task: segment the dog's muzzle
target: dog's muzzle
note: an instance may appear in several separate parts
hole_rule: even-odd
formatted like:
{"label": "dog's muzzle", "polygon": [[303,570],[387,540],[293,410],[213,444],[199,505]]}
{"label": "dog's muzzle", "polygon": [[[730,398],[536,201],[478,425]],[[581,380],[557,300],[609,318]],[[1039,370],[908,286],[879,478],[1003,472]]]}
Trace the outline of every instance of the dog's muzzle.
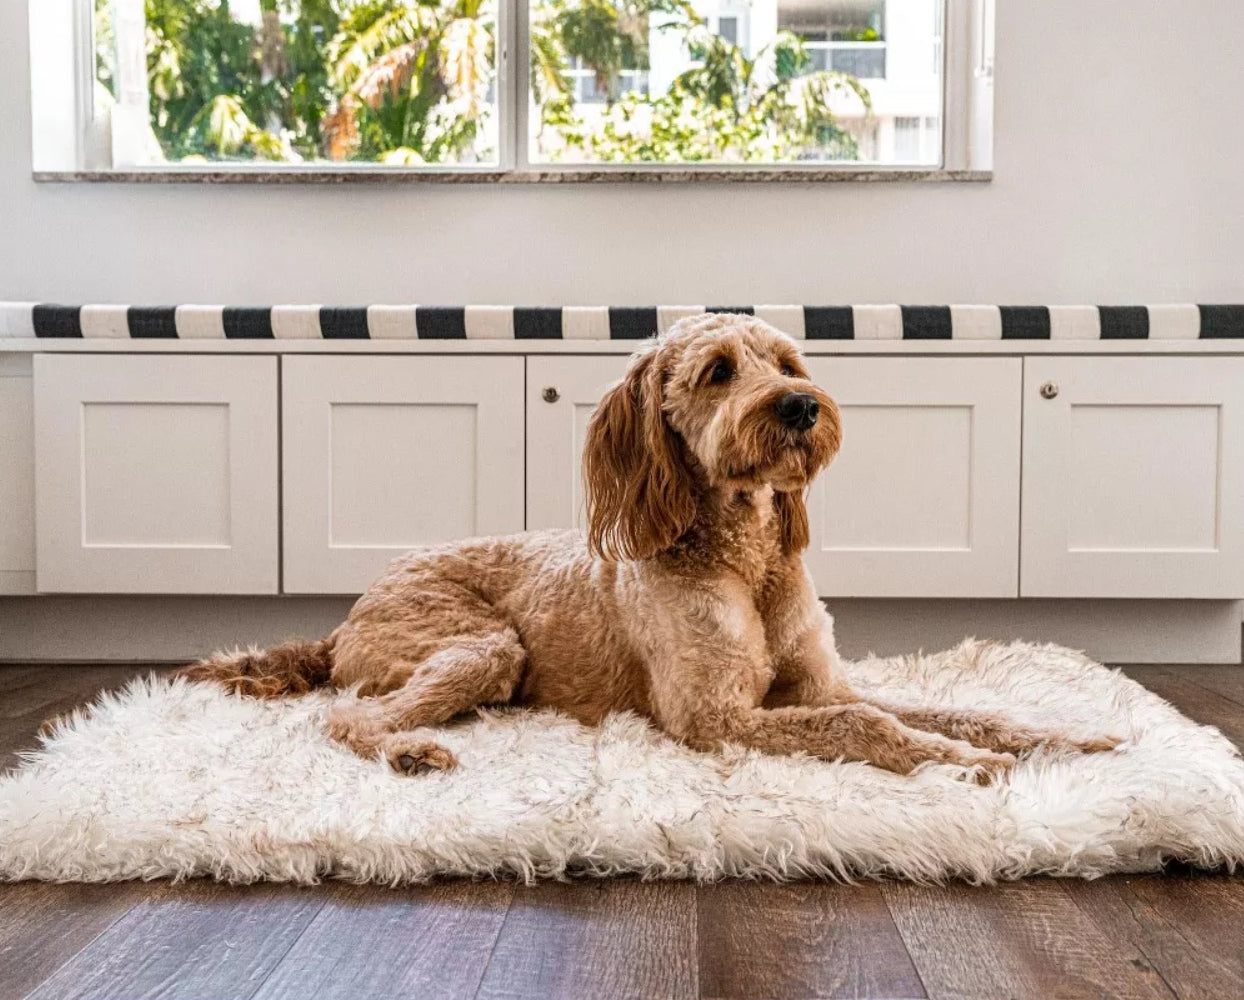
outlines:
{"label": "dog's muzzle", "polygon": [[773,406],[778,418],[785,426],[794,430],[805,431],[814,426],[817,421],[819,410],[818,400],[810,393],[791,392],[780,397]]}

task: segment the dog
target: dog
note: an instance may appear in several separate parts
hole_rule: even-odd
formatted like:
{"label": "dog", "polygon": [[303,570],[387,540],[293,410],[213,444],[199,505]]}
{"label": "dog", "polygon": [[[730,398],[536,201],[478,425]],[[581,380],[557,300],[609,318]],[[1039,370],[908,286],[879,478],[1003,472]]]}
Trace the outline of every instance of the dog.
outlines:
{"label": "dog", "polygon": [[322,685],[356,689],[359,697],[332,709],[327,725],[330,736],[364,758],[382,757],[403,775],[450,769],[458,763],[450,751],[416,732],[486,704],[553,708],[591,726],[613,712],[636,712],[688,747],[710,752],[732,743],[769,754],[805,754],[828,761],[862,761],[903,775],[929,763],[956,765],[981,782],[991,780],[1036,746],[1079,752],[1110,750],[1115,738],[1077,740],[1064,733],[1037,731],[991,713],[889,704],[853,691],[841,668],[831,620],[800,557],[810,538],[804,491],[837,454],[842,438],[840,411],[827,393],[811,381],[796,341],[750,315],[708,314],[683,319],[635,354],[622,381],[607,392],[589,424],[583,463],[588,529],[538,532],[422,548],[394,561],[332,634],[319,642],[292,641],[263,652],[221,654],[187,668],[187,676],[262,697],[292,696]]}

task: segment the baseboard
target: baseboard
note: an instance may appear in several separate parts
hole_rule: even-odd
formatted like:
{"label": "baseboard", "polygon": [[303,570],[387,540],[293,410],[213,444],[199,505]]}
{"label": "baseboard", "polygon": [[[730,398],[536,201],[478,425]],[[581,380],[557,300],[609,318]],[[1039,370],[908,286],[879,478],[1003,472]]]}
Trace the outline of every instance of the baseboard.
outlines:
{"label": "baseboard", "polygon": [[0,598],[0,661],[115,662],[171,662],[195,660],[217,649],[254,644],[264,646],[292,636],[316,637],[326,634],[344,619],[355,599],[347,597],[201,597],[55,596]]}
{"label": "baseboard", "polygon": [[5,570],[0,570],[0,595],[36,595],[35,571]]}
{"label": "baseboard", "polygon": [[893,600],[863,599],[828,601],[835,618],[838,643],[844,655],[854,658],[871,651],[885,656],[922,649],[931,651],[945,648],[964,636],[1051,642],[1083,650],[1099,662],[1125,664],[1238,664],[1242,662],[1241,601],[1205,601],[1048,599],[1012,600]]}
{"label": "baseboard", "polygon": [[[871,651],[884,655],[945,648],[965,637],[1050,641],[1085,650],[1096,659],[1110,663],[1241,663],[1241,602],[1222,601],[1044,600],[833,600],[828,602],[836,620],[839,645],[845,656],[857,657]],[[172,662],[194,660],[216,649],[251,644],[266,645],[294,635],[313,637],[326,634],[342,620],[352,604],[352,598],[278,597],[143,597],[45,596],[0,598],[0,662]]]}

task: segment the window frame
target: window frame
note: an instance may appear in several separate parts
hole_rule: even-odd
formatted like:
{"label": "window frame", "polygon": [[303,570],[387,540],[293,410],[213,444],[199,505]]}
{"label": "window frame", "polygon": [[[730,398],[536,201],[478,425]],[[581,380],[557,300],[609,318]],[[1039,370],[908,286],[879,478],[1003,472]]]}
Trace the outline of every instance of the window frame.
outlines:
{"label": "window frame", "polygon": [[[125,146],[135,138],[135,128],[126,126],[123,100],[117,102],[123,113],[107,123],[96,117],[94,106],[95,66],[93,0],[29,0],[33,171],[36,180],[264,181],[435,180],[463,182],[585,181],[864,180],[980,181],[992,178],[994,34],[996,0],[938,0],[943,4],[942,65],[942,144],[940,164],[879,164],[852,162],[764,163],[532,163],[527,142],[530,105],[524,82],[530,78],[530,51],[525,43],[530,22],[530,0],[497,0],[497,72],[498,158],[495,164],[436,165],[395,167],[372,163],[314,163],[292,164],[224,161],[191,165],[144,163]],[[140,8],[143,0],[118,0]],[[117,66],[119,86],[125,69]]]}

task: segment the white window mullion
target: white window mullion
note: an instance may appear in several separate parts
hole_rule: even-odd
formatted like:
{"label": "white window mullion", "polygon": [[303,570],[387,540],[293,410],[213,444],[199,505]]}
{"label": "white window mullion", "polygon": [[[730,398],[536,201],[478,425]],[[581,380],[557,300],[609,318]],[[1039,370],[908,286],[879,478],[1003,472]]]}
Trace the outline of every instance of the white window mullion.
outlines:
{"label": "white window mullion", "polygon": [[514,16],[510,0],[496,0],[496,27],[495,86],[496,103],[493,112],[497,123],[498,165],[501,170],[513,169],[513,130],[511,125],[509,108],[514,87],[513,74],[514,46]]}
{"label": "white window mullion", "polygon": [[97,120],[95,94],[96,83],[94,5],[92,0],[74,0],[74,43],[75,69],[74,73],[75,115],[79,140],[78,166],[82,168],[91,169],[107,166],[110,160],[106,131],[106,121]]}
{"label": "white window mullion", "polygon": [[111,0],[111,11],[116,50],[115,82],[116,101],[111,117],[112,166],[117,167],[148,165],[151,161],[150,130],[150,112],[146,57],[146,29],[144,0]]}
{"label": "white window mullion", "polygon": [[512,152],[511,169],[529,170],[529,119],[530,103],[529,94],[530,72],[530,0],[499,0],[513,11],[512,51],[511,100],[505,109],[512,127]]}
{"label": "white window mullion", "polygon": [[994,0],[944,0],[943,41],[944,64],[943,79],[943,168],[949,170],[992,170],[993,88],[993,34]]}
{"label": "white window mullion", "polygon": [[969,161],[973,169],[993,169],[993,153],[995,33],[996,0],[980,0],[979,14],[974,21],[973,47],[975,66],[972,85],[973,93],[969,119],[971,131],[969,146]]}

